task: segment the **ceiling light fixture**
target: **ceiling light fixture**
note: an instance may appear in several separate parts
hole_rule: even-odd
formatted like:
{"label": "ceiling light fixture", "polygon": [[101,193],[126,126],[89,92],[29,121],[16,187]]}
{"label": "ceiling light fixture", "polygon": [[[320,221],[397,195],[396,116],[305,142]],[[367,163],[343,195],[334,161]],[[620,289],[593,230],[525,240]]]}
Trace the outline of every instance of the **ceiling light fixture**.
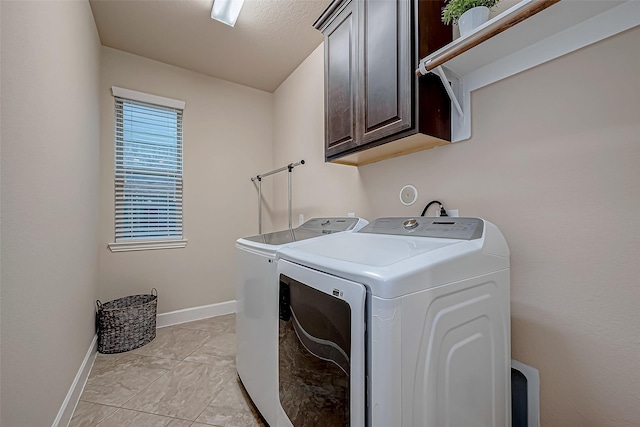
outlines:
{"label": "ceiling light fixture", "polygon": [[217,20],[226,24],[232,27],[234,27],[244,2],[244,0],[214,0],[211,14],[211,18]]}

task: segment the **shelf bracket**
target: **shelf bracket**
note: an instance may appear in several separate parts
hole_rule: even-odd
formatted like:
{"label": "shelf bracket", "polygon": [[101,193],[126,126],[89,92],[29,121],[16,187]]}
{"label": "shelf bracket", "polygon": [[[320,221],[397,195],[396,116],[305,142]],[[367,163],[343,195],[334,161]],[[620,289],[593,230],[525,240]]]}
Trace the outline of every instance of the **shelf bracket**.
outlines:
{"label": "shelf bracket", "polygon": [[435,74],[439,77],[448,95],[455,107],[460,117],[464,117],[464,113],[461,106],[460,102],[457,97],[452,88],[449,80],[445,74],[442,66],[438,66],[429,71]]}
{"label": "shelf bracket", "polygon": [[[429,61],[419,61],[419,67],[416,73],[418,76],[425,75],[432,73],[438,77],[444,87],[447,94],[451,101],[452,107],[457,114],[452,114],[451,120],[452,128],[451,142],[456,142],[470,138],[470,117],[469,93],[466,88],[465,79],[459,76],[452,71],[441,65],[427,69]],[[466,109],[467,115],[464,114]]]}

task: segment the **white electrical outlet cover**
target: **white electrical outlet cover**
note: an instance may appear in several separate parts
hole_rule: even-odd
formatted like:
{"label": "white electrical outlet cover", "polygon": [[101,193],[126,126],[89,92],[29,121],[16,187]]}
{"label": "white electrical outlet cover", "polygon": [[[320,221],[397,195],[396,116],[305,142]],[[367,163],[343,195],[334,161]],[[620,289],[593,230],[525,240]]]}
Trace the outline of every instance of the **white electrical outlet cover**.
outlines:
{"label": "white electrical outlet cover", "polygon": [[412,185],[405,185],[401,190],[399,195],[401,203],[407,206],[414,204],[416,201],[418,196],[418,192],[416,188]]}

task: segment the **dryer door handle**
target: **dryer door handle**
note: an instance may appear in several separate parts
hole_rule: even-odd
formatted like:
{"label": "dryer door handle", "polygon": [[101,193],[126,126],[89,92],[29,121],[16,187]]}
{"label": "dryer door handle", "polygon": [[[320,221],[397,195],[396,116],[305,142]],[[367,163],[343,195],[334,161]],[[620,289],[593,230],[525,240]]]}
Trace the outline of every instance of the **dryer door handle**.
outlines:
{"label": "dryer door handle", "polygon": [[279,319],[285,321],[289,321],[291,317],[290,298],[290,288],[288,284],[280,280],[279,285]]}

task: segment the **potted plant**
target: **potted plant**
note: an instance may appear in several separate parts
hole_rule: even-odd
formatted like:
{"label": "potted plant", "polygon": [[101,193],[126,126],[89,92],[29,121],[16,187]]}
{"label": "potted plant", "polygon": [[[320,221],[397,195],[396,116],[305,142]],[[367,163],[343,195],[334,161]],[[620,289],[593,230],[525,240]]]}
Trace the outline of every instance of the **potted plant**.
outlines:
{"label": "potted plant", "polygon": [[442,21],[446,24],[458,24],[460,31],[460,35],[464,36],[473,31],[473,30],[487,21],[489,16],[489,9],[495,6],[499,0],[449,0],[443,9],[442,14]]}

